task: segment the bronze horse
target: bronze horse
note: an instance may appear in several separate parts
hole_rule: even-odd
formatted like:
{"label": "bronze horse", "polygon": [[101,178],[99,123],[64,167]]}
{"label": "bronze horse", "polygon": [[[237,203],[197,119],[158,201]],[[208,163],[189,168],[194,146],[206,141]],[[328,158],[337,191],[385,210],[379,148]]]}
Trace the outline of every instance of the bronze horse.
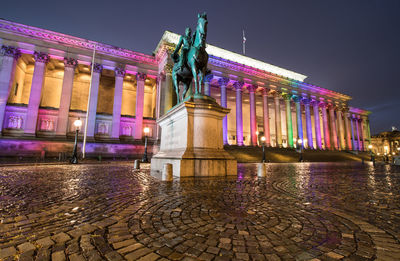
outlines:
{"label": "bronze horse", "polygon": [[[173,57],[175,63],[173,68],[172,75],[173,82],[177,98],[178,103],[183,101],[194,77],[195,89],[195,94],[202,93],[202,87],[203,79],[206,73],[208,60],[208,55],[205,49],[206,47],[207,26],[208,22],[206,12],[198,16],[198,21],[195,33],[194,33],[192,42],[191,46],[187,55],[187,64],[183,68],[179,68],[176,58]],[[181,98],[179,94],[180,91],[179,86],[182,81],[184,87]]]}

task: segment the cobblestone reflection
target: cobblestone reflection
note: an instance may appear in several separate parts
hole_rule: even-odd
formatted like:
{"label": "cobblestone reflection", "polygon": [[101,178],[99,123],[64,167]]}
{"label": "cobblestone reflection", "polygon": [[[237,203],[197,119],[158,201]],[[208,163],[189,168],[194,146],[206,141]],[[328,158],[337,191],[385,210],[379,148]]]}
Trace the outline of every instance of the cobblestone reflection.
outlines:
{"label": "cobblestone reflection", "polygon": [[330,260],[334,259],[369,260],[379,258],[389,260],[400,259],[399,167],[380,165],[304,163],[284,164],[266,164],[267,174],[265,178],[257,178],[255,164],[238,165],[238,176],[222,178],[187,178],[170,182],[161,182],[149,176],[149,165],[139,171],[133,169],[133,164],[123,163],[76,165],[56,165],[0,167],[0,259],[71,260],[163,260],[250,260]]}

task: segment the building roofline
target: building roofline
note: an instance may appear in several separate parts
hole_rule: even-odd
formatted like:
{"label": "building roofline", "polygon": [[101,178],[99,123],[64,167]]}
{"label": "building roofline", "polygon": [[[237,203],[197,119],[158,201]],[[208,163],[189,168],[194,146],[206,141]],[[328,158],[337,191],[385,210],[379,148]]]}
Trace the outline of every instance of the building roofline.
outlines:
{"label": "building roofline", "polygon": [[[307,76],[302,74],[285,69],[265,62],[224,49],[207,43],[206,48],[207,52],[210,56],[214,56],[248,66],[265,71],[285,77],[296,80],[300,81],[304,81]],[[169,31],[165,31],[154,52],[157,53],[160,48],[165,43],[176,45],[179,41],[180,35]]]}
{"label": "building roofline", "polygon": [[22,36],[45,41],[51,42],[84,49],[92,50],[96,44],[96,52],[107,55],[116,56],[120,56],[120,57],[134,60],[153,65],[157,65],[157,63],[154,56],[145,54],[122,48],[90,40],[64,34],[48,30],[26,25],[2,19],[0,19],[0,32],[9,33]]}

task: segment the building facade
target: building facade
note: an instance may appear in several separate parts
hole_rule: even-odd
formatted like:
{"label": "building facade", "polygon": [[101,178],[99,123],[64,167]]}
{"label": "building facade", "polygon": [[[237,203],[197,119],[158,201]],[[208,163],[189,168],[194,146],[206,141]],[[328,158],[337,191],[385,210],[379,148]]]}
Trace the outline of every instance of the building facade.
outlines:
{"label": "building facade", "polygon": [[400,131],[399,131],[395,128],[394,127],[392,131],[390,131],[382,132],[378,134],[371,137],[371,145],[370,149],[375,155],[380,156],[390,156],[399,155],[400,153]]}
{"label": "building facade", "polygon": [[[152,56],[88,40],[0,19],[0,118],[1,134],[0,145],[4,153],[16,147],[34,151],[43,150],[54,153],[70,149],[70,141],[75,130],[73,123],[78,118],[85,121],[88,110],[87,131],[89,153],[128,155],[142,150],[143,127],[149,127],[149,138],[156,144],[160,131],[155,120],[175,105],[176,99],[171,77],[173,63],[170,56],[180,36],[166,30]],[[254,146],[260,145],[260,137],[264,135],[266,146],[293,148],[299,146],[298,141],[302,139],[304,148],[311,149],[340,150],[365,150],[371,139],[368,116],[370,112],[349,106],[351,97],[307,83],[306,76],[210,45],[208,45],[209,61],[208,67],[212,72],[205,77],[204,93],[213,97],[224,107],[231,108],[230,112],[223,122],[223,137],[225,145]],[[91,63],[94,48],[96,49],[94,63]]]}

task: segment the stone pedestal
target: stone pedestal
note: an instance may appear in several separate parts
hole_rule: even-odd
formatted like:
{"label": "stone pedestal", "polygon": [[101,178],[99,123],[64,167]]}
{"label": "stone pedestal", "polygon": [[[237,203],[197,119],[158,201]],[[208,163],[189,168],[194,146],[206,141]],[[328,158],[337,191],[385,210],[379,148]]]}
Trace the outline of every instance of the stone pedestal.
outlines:
{"label": "stone pedestal", "polygon": [[192,177],[237,175],[237,162],[234,157],[224,150],[223,145],[222,120],[229,110],[218,105],[213,98],[201,95],[196,95],[174,107],[157,121],[161,128],[161,140],[160,151],[151,159],[151,171],[153,176],[160,176],[164,163],[171,163],[173,166],[173,175],[176,177]]}

